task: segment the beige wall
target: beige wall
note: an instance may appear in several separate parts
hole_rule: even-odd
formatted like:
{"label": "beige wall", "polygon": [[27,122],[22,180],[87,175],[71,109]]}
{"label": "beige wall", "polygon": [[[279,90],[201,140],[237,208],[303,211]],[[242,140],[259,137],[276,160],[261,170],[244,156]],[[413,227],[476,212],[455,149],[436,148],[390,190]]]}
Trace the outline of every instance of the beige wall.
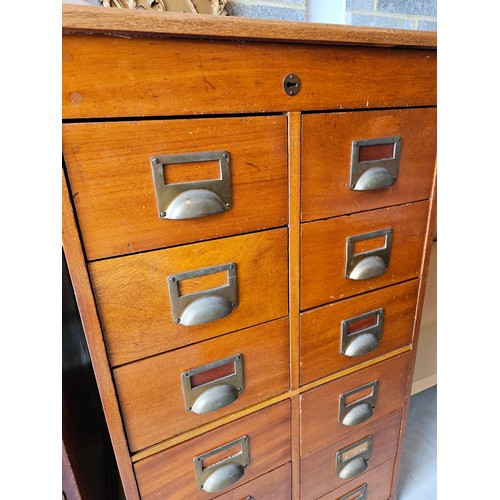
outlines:
{"label": "beige wall", "polygon": [[415,369],[413,380],[412,394],[419,392],[432,386],[437,383],[437,309],[436,305],[437,301],[437,241],[435,241],[432,248],[426,292],[424,302],[416,360]]}

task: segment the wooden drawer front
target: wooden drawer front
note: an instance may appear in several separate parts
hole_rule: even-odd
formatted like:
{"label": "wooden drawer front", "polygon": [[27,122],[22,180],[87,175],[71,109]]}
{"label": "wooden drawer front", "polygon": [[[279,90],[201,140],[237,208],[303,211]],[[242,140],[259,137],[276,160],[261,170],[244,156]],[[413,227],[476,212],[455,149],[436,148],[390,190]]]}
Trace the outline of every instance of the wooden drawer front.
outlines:
{"label": "wooden drawer front", "polygon": [[[114,123],[84,123],[63,125],[63,152],[87,256],[89,260],[152,249],[286,225],[288,216],[287,157],[286,118],[282,116],[145,121]],[[222,151],[229,152],[229,181],[231,197],[231,208],[219,214],[179,220],[160,218],[152,175],[151,158],[157,156]],[[166,184],[172,184],[220,178],[219,160],[205,161],[198,159],[188,163],[166,165],[165,170]]]}
{"label": "wooden drawer front", "polygon": [[240,419],[135,463],[134,467],[142,499],[158,498],[179,499],[209,499],[222,495],[226,490],[213,493],[198,489],[193,464],[196,457],[240,438],[248,435],[249,464],[243,476],[233,487],[239,486],[291,461],[290,434],[290,402],[287,400]]}
{"label": "wooden drawer front", "polygon": [[[436,110],[432,108],[416,109],[338,113],[304,115],[302,120],[302,221],[324,218],[429,198],[431,192],[436,153]],[[401,137],[401,145],[397,180],[392,186],[380,189],[362,191],[350,189],[351,164],[354,141],[367,140]],[[361,146],[359,157],[364,169],[373,164],[373,160],[391,157],[394,153],[394,142],[385,145]]]}
{"label": "wooden drawer front", "polygon": [[[308,391],[301,395],[301,416],[302,422],[301,431],[302,455],[309,455],[320,449],[323,445],[322,441],[318,439],[318,425],[332,436],[336,436],[355,431],[363,426],[369,426],[377,419],[401,408],[405,394],[411,353],[408,352],[361,370]],[[340,423],[342,406],[341,399],[343,399],[347,409],[356,407],[355,401],[362,403],[363,398],[372,397],[367,404],[372,407],[372,413],[370,417],[356,425],[344,425]],[[358,409],[364,410],[363,404],[359,404]]]}
{"label": "wooden drawer front", "polygon": [[288,463],[251,481],[224,494],[218,497],[219,500],[245,500],[249,498],[253,500],[284,500],[292,498],[291,489],[291,464]]}
{"label": "wooden drawer front", "polygon": [[324,496],[319,500],[344,500],[344,498],[351,500],[351,496],[346,496],[353,492],[352,500],[356,500],[360,496],[355,494],[356,490],[366,485],[366,500],[389,500],[392,482],[392,477],[394,466],[394,460],[388,460],[388,461],[340,487],[334,491]]}
{"label": "wooden drawer front", "polygon": [[[288,320],[285,318],[237,332],[122,366],[114,369],[114,377],[131,451],[136,451],[213,420],[284,392],[289,388],[289,357]],[[184,372],[202,367],[241,354],[241,370],[243,378],[243,387],[236,400],[227,406],[217,410],[199,414],[186,409],[182,380]],[[236,360],[232,359],[220,367],[211,367],[189,380],[188,386],[200,387],[205,381],[220,379],[232,370],[236,372]],[[187,390],[187,401],[196,396],[202,396],[198,391],[192,395]],[[241,381],[239,369],[233,378],[233,382]],[[227,394],[218,394],[220,402]],[[231,386],[231,382],[226,375],[227,385]],[[205,403],[201,399],[196,408]],[[215,386],[207,384],[207,390]]]}
{"label": "wooden drawer front", "polygon": [[[110,361],[114,366],[278,318],[288,315],[287,232],[286,228],[267,231],[151,252],[90,263],[89,267]],[[172,317],[167,277],[180,273],[216,266],[233,262],[236,267],[237,293],[237,306],[226,316],[208,323],[189,326],[175,323]],[[187,294],[219,287],[227,280],[227,273],[221,272],[194,279],[189,279],[178,283],[181,293]]]}
{"label": "wooden drawer front", "polygon": [[[240,113],[313,109],[397,107],[436,104],[436,50],[376,48],[319,45],[212,41],[171,39],[124,39],[108,36],[85,37],[66,35],[63,40],[63,77],[62,100],[64,118],[170,115]],[[283,89],[283,80],[291,71],[301,78],[301,91],[291,98]]]}
{"label": "wooden drawer front", "polygon": [[[301,500],[314,500],[331,491],[349,482],[352,484],[352,479],[342,479],[336,475],[336,457],[338,452],[371,436],[371,444],[372,448],[366,473],[395,456],[397,447],[401,418],[401,411],[397,411],[357,430],[341,436],[331,433],[329,428],[320,418],[305,425],[315,425],[317,430],[314,443],[309,443],[312,449],[318,450],[310,454],[303,448],[304,442],[302,443],[301,456],[301,469],[300,473],[301,483],[300,489],[301,493]],[[323,443],[321,448],[316,444],[319,442]]]}
{"label": "wooden drawer front", "polygon": [[[306,309],[419,276],[420,271],[428,216],[429,202],[423,201],[410,204],[375,210],[341,217],[306,223],[301,226],[301,310]],[[385,229],[392,230],[392,247],[390,251],[390,261],[385,273],[373,278],[356,280],[346,278],[347,238],[373,233]],[[371,250],[367,245],[374,245],[377,249],[383,244],[382,237],[357,242],[354,248],[356,254]]]}
{"label": "wooden drawer front", "polygon": [[[395,350],[411,343],[419,282],[415,279],[379,290],[324,306],[301,314],[300,325],[300,381],[302,385],[351,367],[368,360]],[[381,335],[377,346],[374,350],[361,355],[351,356],[342,353],[342,324],[344,320],[357,317],[383,308],[383,321]]]}

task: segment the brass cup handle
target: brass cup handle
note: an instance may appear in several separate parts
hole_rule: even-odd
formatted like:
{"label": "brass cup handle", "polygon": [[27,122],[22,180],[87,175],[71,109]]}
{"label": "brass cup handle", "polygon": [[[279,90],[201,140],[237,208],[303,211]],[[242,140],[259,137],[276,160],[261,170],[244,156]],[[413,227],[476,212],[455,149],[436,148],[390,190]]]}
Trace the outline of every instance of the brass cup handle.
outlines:
{"label": "brass cup handle", "polygon": [[203,487],[204,491],[211,493],[220,491],[225,489],[239,481],[243,476],[245,472],[245,468],[241,465],[236,463],[226,463],[217,468],[209,474],[204,483]]}
{"label": "brass cup handle", "polygon": [[[231,313],[238,306],[237,275],[235,262],[171,275],[167,278],[173,322],[186,326],[193,326],[208,323],[223,318]],[[219,287],[183,295],[179,292],[179,281],[190,279],[222,272],[227,272],[227,284]]]}
{"label": "brass cup handle", "polygon": [[[385,229],[348,237],[346,243],[346,278],[353,280],[364,280],[380,276],[386,272],[390,261],[390,254],[392,246],[392,228]],[[384,237],[384,246],[364,252],[356,253],[355,248],[356,243],[366,240],[374,239],[380,237]]]}
{"label": "brass cup handle", "polygon": [[379,381],[375,380],[356,388],[343,393],[339,397],[339,423],[348,426],[354,426],[358,425],[372,417],[377,401]]}
{"label": "brass cup handle", "polygon": [[394,185],[395,179],[385,167],[372,167],[362,173],[352,189],[356,191],[364,191],[382,189]]}
{"label": "brass cup handle", "polygon": [[353,459],[348,462],[342,469],[339,474],[339,477],[343,479],[351,479],[363,473],[367,469],[368,465],[368,459],[360,456]]}
{"label": "brass cup handle", "polygon": [[[246,435],[238,439],[220,446],[194,458],[194,468],[197,486],[198,490],[203,490],[209,493],[213,493],[221,491],[233,485],[242,479],[249,464],[249,439]],[[204,461],[215,455],[223,454],[227,450],[231,450],[231,455],[209,466],[204,467]],[[236,447],[240,448],[239,452],[233,453]]]}
{"label": "brass cup handle", "polygon": [[358,260],[354,266],[353,264],[353,268],[349,275],[349,279],[356,280],[364,280],[380,276],[387,271],[387,267],[384,261],[380,256],[374,255],[370,255]]}
{"label": "brass cup handle", "polygon": [[[240,353],[233,356],[215,361],[211,363],[185,371],[181,375],[181,382],[185,406],[185,410],[198,414],[204,414],[219,410],[231,404],[238,399],[239,395],[244,389],[243,362],[243,355]],[[202,376],[202,383],[196,383],[196,378]]]}
{"label": "brass cup handle", "polygon": [[342,479],[351,479],[365,472],[368,467],[368,462],[371,456],[372,448],[372,436],[367,437],[336,452],[336,475]]}
{"label": "brass cup handle", "polygon": [[228,384],[220,384],[211,387],[204,391],[201,395],[197,397],[191,409],[191,411],[197,414],[205,414],[225,407],[236,401],[239,395],[238,389],[234,385]]}
{"label": "brass cup handle", "polygon": [[215,193],[206,189],[189,189],[178,194],[169,204],[162,218],[177,220],[197,218],[223,213],[226,209],[224,201]]}
{"label": "brass cup handle", "polygon": [[373,414],[373,410],[370,404],[366,402],[355,405],[346,412],[346,413],[341,423],[347,426],[354,426],[359,424],[369,419]]}
{"label": "brass cup handle", "polygon": [[[356,191],[367,191],[383,189],[394,185],[398,178],[402,141],[402,137],[388,137],[384,138],[379,138],[353,141],[350,175],[350,189]],[[360,153],[370,148],[374,152],[374,156],[367,158]]]}
{"label": "brass cup handle", "polygon": [[[226,151],[210,151],[208,152],[175,154],[156,156],[150,158],[153,182],[155,191],[158,213],[160,219],[181,220],[204,217],[218,214],[230,209],[232,205],[232,194],[230,170],[230,153]],[[219,178],[187,182],[165,183],[165,171],[172,165],[187,163],[211,162],[219,161]]]}
{"label": "brass cup handle", "polygon": [[[351,318],[342,321],[341,330],[341,354],[346,356],[353,357],[361,356],[371,352],[377,348],[381,339],[383,331],[384,315],[384,309],[382,308]],[[374,321],[372,325],[350,332],[351,324],[373,317]]]}
{"label": "brass cup handle", "polygon": [[178,323],[187,326],[192,326],[211,322],[222,318],[228,315],[232,312],[233,308],[231,304],[227,298],[217,295],[206,295],[198,298],[194,300],[185,308],[180,317]]}
{"label": "brass cup handle", "polygon": [[346,356],[353,357],[361,356],[373,351],[378,347],[379,343],[378,339],[373,332],[364,332],[366,333],[361,333],[351,340],[347,346],[344,353]]}

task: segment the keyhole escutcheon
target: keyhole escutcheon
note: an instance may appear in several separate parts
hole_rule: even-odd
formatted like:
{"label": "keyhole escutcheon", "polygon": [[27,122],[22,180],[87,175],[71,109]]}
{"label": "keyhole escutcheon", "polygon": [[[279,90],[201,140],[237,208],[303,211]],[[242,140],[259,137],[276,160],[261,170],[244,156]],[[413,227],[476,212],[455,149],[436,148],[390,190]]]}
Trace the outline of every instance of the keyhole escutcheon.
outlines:
{"label": "keyhole escutcheon", "polygon": [[286,94],[291,96],[295,96],[300,90],[301,86],[301,82],[299,77],[295,74],[288,74],[283,81],[283,88]]}

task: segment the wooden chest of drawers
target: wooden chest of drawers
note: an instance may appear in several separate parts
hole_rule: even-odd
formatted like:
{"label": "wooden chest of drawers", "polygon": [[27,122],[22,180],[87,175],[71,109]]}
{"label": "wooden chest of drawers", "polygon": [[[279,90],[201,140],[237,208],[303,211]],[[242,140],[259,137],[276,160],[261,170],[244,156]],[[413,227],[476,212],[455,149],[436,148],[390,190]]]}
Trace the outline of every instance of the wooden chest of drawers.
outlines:
{"label": "wooden chest of drawers", "polygon": [[426,33],[68,6],[63,6],[63,246],[76,294],[113,447],[127,498],[316,499],[393,498],[406,420],[435,212],[436,102],[436,34]]}

